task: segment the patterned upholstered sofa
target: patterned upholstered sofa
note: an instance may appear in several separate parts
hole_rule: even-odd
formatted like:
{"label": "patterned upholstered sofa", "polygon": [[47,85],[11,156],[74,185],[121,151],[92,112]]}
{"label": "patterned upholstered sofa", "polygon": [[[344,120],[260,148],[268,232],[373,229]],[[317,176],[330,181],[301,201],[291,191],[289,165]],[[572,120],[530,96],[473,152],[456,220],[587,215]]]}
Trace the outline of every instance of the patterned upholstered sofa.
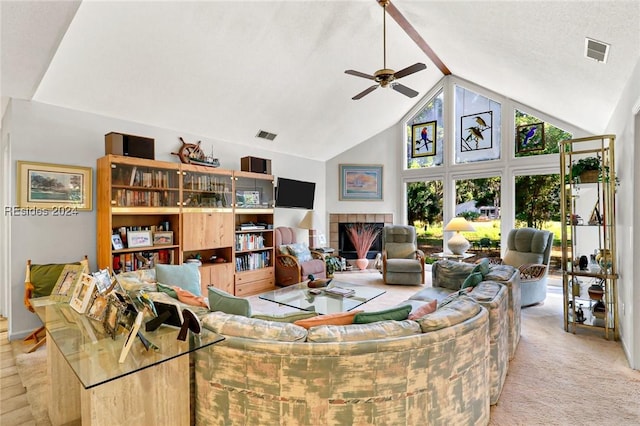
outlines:
{"label": "patterned upholstered sofa", "polygon": [[206,315],[202,320],[204,326],[225,336],[225,341],[195,352],[195,424],[235,425],[256,424],[273,425],[277,424],[298,425],[450,424],[483,425],[489,422],[490,391],[489,368],[489,315],[487,310],[470,298],[462,296],[435,312],[417,320],[383,321],[366,324],[324,325],[307,329],[291,323],[283,323],[216,312]]}
{"label": "patterned upholstered sofa", "polygon": [[[489,264],[488,272],[484,277],[484,281],[493,281],[507,286],[508,303],[508,326],[509,360],[514,357],[520,339],[521,329],[521,299],[520,276],[518,269],[508,265]],[[440,300],[451,293],[460,289],[464,281],[477,265],[468,263],[445,260],[439,260],[432,265],[432,287],[425,288],[420,293],[423,300],[436,299]]]}

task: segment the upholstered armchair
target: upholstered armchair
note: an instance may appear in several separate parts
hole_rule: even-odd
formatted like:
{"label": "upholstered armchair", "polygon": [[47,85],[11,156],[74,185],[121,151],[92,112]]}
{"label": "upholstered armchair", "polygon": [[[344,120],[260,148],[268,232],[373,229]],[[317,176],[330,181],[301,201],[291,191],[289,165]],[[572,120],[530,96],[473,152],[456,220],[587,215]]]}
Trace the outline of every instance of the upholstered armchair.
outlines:
{"label": "upholstered armchair", "polygon": [[282,286],[286,286],[298,283],[304,281],[310,274],[317,278],[326,278],[326,267],[323,254],[309,250],[308,245],[296,242],[296,236],[295,229],[287,227],[277,227],[274,232],[275,234],[275,249],[276,253],[275,270],[276,284]]}
{"label": "upholstered armchair", "polygon": [[530,228],[520,228],[509,231],[506,251],[502,263],[518,268],[520,272],[521,300],[521,306],[528,306],[543,302],[546,297],[548,271],[551,251],[553,244],[553,236],[552,232]]}
{"label": "upholstered armchair", "polygon": [[402,284],[409,285],[424,284],[425,277],[424,266],[425,262],[424,258],[424,254],[417,246],[417,236],[414,226],[392,225],[388,225],[383,228],[382,235],[383,240],[382,263],[382,267],[383,281],[387,284]]}

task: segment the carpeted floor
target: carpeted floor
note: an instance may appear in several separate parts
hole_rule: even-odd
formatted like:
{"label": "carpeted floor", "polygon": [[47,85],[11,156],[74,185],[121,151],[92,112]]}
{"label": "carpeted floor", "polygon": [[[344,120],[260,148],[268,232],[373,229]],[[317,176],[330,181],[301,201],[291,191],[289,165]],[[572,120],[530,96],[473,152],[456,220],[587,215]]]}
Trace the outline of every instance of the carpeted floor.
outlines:
{"label": "carpeted floor", "polygon": [[[606,341],[600,333],[581,331],[576,335],[564,332],[562,316],[562,293],[559,287],[550,287],[545,304],[522,309],[522,336],[515,358],[510,364],[509,371],[498,405],[491,407],[491,425],[501,426],[526,425],[640,425],[640,372],[630,369],[619,342]],[[27,391],[37,425],[50,425],[46,412],[46,347],[31,354],[21,354],[19,342],[14,345],[16,362]],[[383,288],[388,292],[363,306],[364,310],[376,310],[394,306],[419,290],[419,286],[384,286],[379,273],[367,271],[336,275],[337,279],[357,282]],[[282,313],[296,310],[262,300],[253,295],[250,300],[254,312]]]}

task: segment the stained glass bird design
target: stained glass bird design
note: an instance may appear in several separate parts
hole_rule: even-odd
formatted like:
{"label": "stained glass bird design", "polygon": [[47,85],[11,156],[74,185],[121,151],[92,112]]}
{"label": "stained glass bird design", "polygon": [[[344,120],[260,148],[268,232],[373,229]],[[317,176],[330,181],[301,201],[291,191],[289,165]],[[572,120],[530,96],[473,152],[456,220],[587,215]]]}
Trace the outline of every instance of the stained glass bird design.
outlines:
{"label": "stained glass bird design", "polygon": [[531,127],[526,133],[522,142],[522,146],[524,147],[528,147],[527,146],[535,135],[537,131],[537,127]]}
{"label": "stained glass bird design", "polygon": [[428,132],[426,127],[423,127],[421,131],[420,140],[416,146],[416,149],[420,150],[420,145],[424,145],[425,150],[429,151],[428,150],[428,144],[433,142],[432,140],[428,138]]}

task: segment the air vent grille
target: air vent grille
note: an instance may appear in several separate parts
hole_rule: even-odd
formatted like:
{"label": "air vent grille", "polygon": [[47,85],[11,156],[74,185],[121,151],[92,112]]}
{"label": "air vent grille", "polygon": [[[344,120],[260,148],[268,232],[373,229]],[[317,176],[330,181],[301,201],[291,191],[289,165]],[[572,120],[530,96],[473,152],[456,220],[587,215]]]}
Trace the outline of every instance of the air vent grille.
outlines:
{"label": "air vent grille", "polygon": [[257,134],[256,133],[256,137],[266,139],[272,141],[276,138],[277,134],[271,133],[263,130],[259,130]]}
{"label": "air vent grille", "polygon": [[590,38],[585,38],[585,56],[596,61],[606,63],[608,57],[610,45]]}

